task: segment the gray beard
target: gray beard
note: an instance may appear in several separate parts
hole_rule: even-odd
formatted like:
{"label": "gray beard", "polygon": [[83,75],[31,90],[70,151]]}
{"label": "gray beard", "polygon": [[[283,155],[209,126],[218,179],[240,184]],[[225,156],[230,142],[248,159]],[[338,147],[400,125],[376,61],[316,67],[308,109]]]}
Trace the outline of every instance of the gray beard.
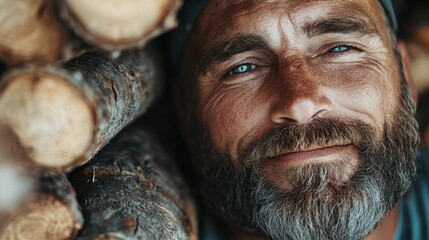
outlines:
{"label": "gray beard", "polygon": [[[306,125],[300,126],[286,126],[280,129],[275,129],[255,140],[238,156],[239,167],[233,166],[231,156],[214,148],[209,136],[201,137],[200,147],[197,151],[196,169],[198,169],[201,180],[201,191],[208,205],[219,215],[229,221],[247,228],[260,230],[273,239],[334,239],[362,239],[374,230],[381,220],[396,204],[409,188],[415,173],[415,160],[419,140],[416,121],[413,116],[414,107],[404,79],[402,79],[400,103],[391,122],[385,123],[382,140],[375,140],[376,132],[373,127],[354,119],[317,119]],[[280,189],[265,177],[261,170],[263,159],[282,149],[301,149],[307,146],[342,141],[351,142],[359,151],[359,165],[354,167],[354,173],[344,181],[344,169],[350,167],[345,159],[321,164],[310,164],[303,166],[285,169],[283,175],[291,189]]]}

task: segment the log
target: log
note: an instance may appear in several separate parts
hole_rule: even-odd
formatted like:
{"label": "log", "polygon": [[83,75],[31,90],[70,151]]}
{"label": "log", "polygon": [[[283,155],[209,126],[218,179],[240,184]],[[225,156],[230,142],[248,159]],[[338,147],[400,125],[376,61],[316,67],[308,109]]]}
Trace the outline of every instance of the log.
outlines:
{"label": "log", "polygon": [[16,147],[16,138],[9,130],[9,129],[0,125],[0,197],[0,225],[4,221],[4,217],[19,207],[21,200],[25,198],[33,185],[33,178],[27,174],[27,172],[22,168],[20,164],[16,164],[16,162],[23,161],[25,156]]}
{"label": "log", "polygon": [[77,197],[83,209],[85,223],[77,239],[117,239],[121,240],[130,239],[197,239],[196,216],[194,204],[183,178],[177,170],[174,159],[166,152],[153,136],[143,129],[130,128],[121,133],[92,160],[87,164],[73,172],[70,179],[77,193]]}
{"label": "log", "polygon": [[61,16],[69,24],[76,34],[92,45],[105,50],[121,50],[133,47],[141,47],[151,39],[166,31],[171,29],[177,25],[176,16],[178,10],[182,4],[182,0],[158,0],[154,1],[142,0],[123,0],[119,2],[116,0],[60,0],[57,1]]}
{"label": "log", "polygon": [[84,222],[75,197],[74,191],[65,176],[49,178],[40,178],[37,183],[35,193],[24,202],[18,210],[8,218],[4,223],[0,225],[0,239],[5,240],[29,240],[36,239],[41,240],[62,239],[66,240],[74,238]]}
{"label": "log", "polygon": [[156,51],[152,45],[147,48],[125,51],[113,59],[110,54],[93,51],[88,52],[66,63],[62,66],[28,67],[17,69],[5,74],[0,84],[0,124],[8,128],[15,135],[21,152],[25,153],[28,164],[32,169],[40,170],[40,174],[67,172],[89,160],[125,126],[144,112],[160,94],[164,79],[162,65]]}
{"label": "log", "polygon": [[71,40],[71,37],[67,29],[63,27],[59,18],[55,12],[53,0],[0,0],[0,59],[9,65],[19,64],[31,62],[36,62],[41,64],[69,58],[76,49],[79,48],[79,43]]}

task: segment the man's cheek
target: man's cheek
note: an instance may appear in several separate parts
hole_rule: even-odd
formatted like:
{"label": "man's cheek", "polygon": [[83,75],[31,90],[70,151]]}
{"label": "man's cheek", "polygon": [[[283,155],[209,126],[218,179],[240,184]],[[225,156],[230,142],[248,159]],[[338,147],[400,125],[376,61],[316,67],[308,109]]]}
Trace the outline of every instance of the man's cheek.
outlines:
{"label": "man's cheek", "polygon": [[325,87],[326,91],[326,95],[330,96],[330,100],[337,106],[333,110],[339,115],[347,115],[348,117],[360,119],[366,123],[377,126],[377,131],[381,131],[386,118],[390,112],[391,114],[397,105],[397,91],[392,83],[392,77],[371,68],[355,68],[348,71],[341,72],[341,74],[332,76],[331,84]]}
{"label": "man's cheek", "polygon": [[253,95],[248,91],[247,92],[237,91],[225,91],[213,96],[207,103],[202,112],[202,119],[204,124],[209,131],[209,134],[213,143],[219,149],[226,151],[232,155],[236,155],[238,145],[243,138],[247,138],[263,124],[264,113],[268,107],[261,104],[258,100],[257,96]]}

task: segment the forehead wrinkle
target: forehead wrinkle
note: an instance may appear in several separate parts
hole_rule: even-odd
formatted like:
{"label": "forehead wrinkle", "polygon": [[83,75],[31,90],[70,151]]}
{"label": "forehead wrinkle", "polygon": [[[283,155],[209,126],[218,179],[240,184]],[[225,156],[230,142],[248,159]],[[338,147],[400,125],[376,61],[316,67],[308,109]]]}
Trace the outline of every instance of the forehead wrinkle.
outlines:
{"label": "forehead wrinkle", "polygon": [[293,21],[289,11],[282,14],[282,16],[277,20],[279,20],[278,25],[278,31],[280,34],[280,39],[277,39],[280,41],[279,45],[282,49],[286,49],[289,45],[289,48],[294,47],[290,45],[294,42],[293,41],[289,41],[296,36],[295,31],[288,31],[288,29],[295,29],[295,25]]}
{"label": "forehead wrinkle", "polygon": [[221,19],[225,19],[224,15],[229,16],[233,13],[239,10],[250,8],[253,4],[250,4],[254,1],[248,0],[241,0],[237,2],[231,3],[231,1],[226,0],[222,1],[212,1],[206,6],[206,10],[207,9],[213,8],[213,10],[207,14],[208,19],[213,19],[219,17],[220,15]]}
{"label": "forehead wrinkle", "polygon": [[[291,18],[295,26],[298,26],[297,30],[300,30],[300,34],[311,33],[309,30],[313,23],[320,21],[330,22],[335,24],[332,19],[338,20],[350,25],[354,22],[356,26],[363,27],[359,30],[364,30],[370,33],[379,33],[373,19],[368,15],[373,11],[369,11],[371,7],[367,5],[357,4],[352,1],[341,2],[341,4],[335,1],[326,1],[327,5],[321,5],[316,1],[296,6]],[[338,30],[349,30],[345,27],[341,29],[341,24],[337,24]]]}
{"label": "forehead wrinkle", "polygon": [[312,22],[305,23],[300,29],[300,32],[305,35],[309,38],[319,35],[330,33],[345,33],[343,34],[352,33],[359,33],[363,35],[368,35],[379,34],[375,26],[370,22],[364,20],[357,16],[353,17],[347,16],[336,16],[330,17],[328,16],[327,18],[319,19]]}
{"label": "forehead wrinkle", "polygon": [[[278,27],[275,26],[265,27],[262,33],[255,30],[257,26],[253,26],[247,29],[243,32],[236,32],[234,26],[244,21],[249,18],[253,18],[253,12],[257,19],[262,19],[268,17],[272,17],[272,8],[273,10],[272,2],[266,2],[263,4],[256,4],[259,2],[248,0],[249,2],[242,1],[231,4],[225,7],[235,14],[229,14],[220,7],[216,6],[218,9],[213,11],[212,13],[208,12],[205,15],[204,19],[208,19],[209,22],[216,22],[215,26],[215,30],[221,30],[221,34],[211,35],[212,28],[207,27],[214,24],[207,23],[199,25],[198,29],[200,40],[203,44],[212,45],[212,43],[225,41],[229,32],[234,35],[258,35],[262,37],[264,36],[270,38],[274,37],[272,32],[268,35],[266,31],[269,31],[270,27]],[[265,9],[269,3],[270,8]],[[279,5],[277,2],[275,6]]]}
{"label": "forehead wrinkle", "polygon": [[[214,14],[213,14],[211,19],[214,19],[214,17],[219,17],[224,20],[222,24],[218,24],[220,28],[231,28],[231,25],[233,25],[235,20],[236,20],[242,17],[256,12],[262,9],[262,11],[256,14],[258,18],[263,18],[272,13],[272,12],[265,9],[263,8],[267,6],[264,4],[253,4],[246,2],[239,2],[241,3],[234,4],[231,6],[227,7],[227,11],[220,11]],[[241,5],[245,6],[243,9]],[[237,9],[241,9],[238,12]]]}

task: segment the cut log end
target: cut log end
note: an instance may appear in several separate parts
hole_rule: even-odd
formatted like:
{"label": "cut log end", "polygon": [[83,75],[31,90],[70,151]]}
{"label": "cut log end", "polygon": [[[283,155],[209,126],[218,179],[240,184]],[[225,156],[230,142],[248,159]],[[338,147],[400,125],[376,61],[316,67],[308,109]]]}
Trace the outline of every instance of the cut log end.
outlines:
{"label": "cut log end", "polygon": [[53,4],[52,0],[17,1],[13,0],[0,0],[0,59],[10,65],[37,61],[42,63],[55,61],[67,55],[68,47],[68,34],[65,29],[60,23],[54,13]]}
{"label": "cut log end", "polygon": [[68,206],[68,205],[56,198],[50,195],[44,195],[39,197],[37,201],[34,201],[23,207],[19,213],[15,215],[12,219],[5,223],[2,233],[0,233],[0,239],[5,240],[23,240],[38,239],[42,240],[55,239],[61,240],[62,239],[71,239],[72,236],[76,235],[77,230],[81,227],[79,222],[75,221],[75,216]]}
{"label": "cut log end", "polygon": [[4,80],[0,89],[1,94],[0,101],[0,124],[8,127],[17,136],[20,146],[27,156],[35,165],[43,167],[60,168],[66,167],[71,164],[84,154],[81,150],[86,150],[90,145],[93,138],[94,126],[94,122],[92,109],[77,90],[70,85],[59,75],[47,72],[28,71],[9,75]]}
{"label": "cut log end", "polygon": [[137,0],[125,0],[118,4],[117,0],[94,0],[90,1],[84,0],[63,0],[63,14],[67,20],[79,35],[92,44],[107,50],[122,50],[126,48],[145,45],[144,44],[150,39],[176,26],[175,16],[181,4],[181,0],[159,0],[155,1]]}

